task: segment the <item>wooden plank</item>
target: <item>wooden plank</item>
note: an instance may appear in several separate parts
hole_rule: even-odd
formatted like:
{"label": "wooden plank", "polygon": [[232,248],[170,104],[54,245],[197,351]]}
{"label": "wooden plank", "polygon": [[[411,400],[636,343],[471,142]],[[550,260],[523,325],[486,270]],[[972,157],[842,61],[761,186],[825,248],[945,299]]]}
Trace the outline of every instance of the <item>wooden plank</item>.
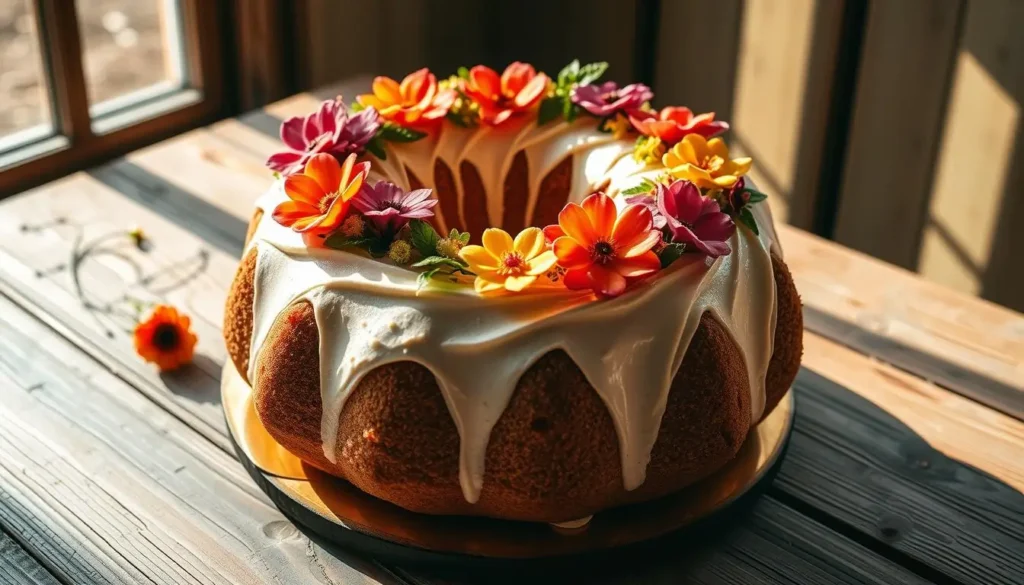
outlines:
{"label": "wooden plank", "polygon": [[961,583],[1014,584],[1024,582],[1024,494],[1024,472],[1020,455],[1024,437],[1024,424],[809,333],[805,338],[804,369],[796,381],[797,417],[793,439],[773,489],[801,503],[799,509],[833,518],[835,528],[860,532],[856,539],[876,539],[906,555],[924,576],[937,579],[940,574]]}
{"label": "wooden plank", "polygon": [[835,231],[835,241],[909,269],[915,268],[935,164],[936,148],[942,126],[964,1],[960,0],[910,0],[897,2],[870,1],[859,71]]}
{"label": "wooden plank", "polygon": [[755,158],[751,178],[771,195],[776,219],[806,229],[810,228],[814,220],[836,58],[845,2],[831,0],[744,0],[732,118],[733,128],[727,137],[737,152]]}
{"label": "wooden plank", "polygon": [[[1020,269],[1020,252],[1023,241],[1018,225],[1024,213],[1020,204],[1020,185],[1024,177],[1024,145],[1021,105],[1024,94],[1024,40],[1018,32],[1024,23],[1024,4],[1010,0],[968,2],[948,110],[918,263],[919,270],[927,278],[972,294],[979,294],[1024,311],[1024,274]],[[985,169],[973,173],[967,169]]]}
{"label": "wooden plank", "polygon": [[655,72],[655,101],[658,108],[670,105],[685,105],[697,112],[715,111],[718,118],[728,121],[732,119],[742,5],[742,0],[693,0],[685,2],[662,2]]}
{"label": "wooden plank", "polygon": [[35,319],[0,296],[0,327],[5,333],[0,340],[0,526],[14,534],[28,551],[45,562],[63,582],[72,583],[293,583],[299,581],[332,583],[396,582],[377,565],[313,543],[281,516],[231,456],[220,450]]}
{"label": "wooden plank", "polygon": [[[1006,389],[1024,390],[1024,316],[1000,306],[974,298],[925,280],[907,271],[792,228],[781,226],[779,232],[786,254],[785,259],[793,274],[805,307],[809,308],[807,325],[818,332],[928,378],[947,387],[969,394],[1016,416],[1020,415],[1022,391],[1016,397]],[[948,367],[936,369],[928,364],[936,362]],[[837,320],[836,326],[830,327],[826,320]]]}
{"label": "wooden plank", "polygon": [[0,585],[59,585],[57,579],[5,532],[0,531]]}

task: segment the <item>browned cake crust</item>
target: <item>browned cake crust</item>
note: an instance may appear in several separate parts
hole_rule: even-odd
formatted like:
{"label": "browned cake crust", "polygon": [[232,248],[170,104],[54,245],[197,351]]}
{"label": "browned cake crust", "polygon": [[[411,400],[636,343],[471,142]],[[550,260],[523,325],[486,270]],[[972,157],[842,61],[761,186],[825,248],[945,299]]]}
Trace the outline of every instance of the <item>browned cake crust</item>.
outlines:
{"label": "browned cake crust", "polygon": [[[572,360],[562,350],[545,354],[522,376],[508,406],[491,433],[486,455],[483,490],[476,505],[465,502],[458,479],[459,436],[433,375],[419,363],[403,362],[381,366],[364,377],[346,402],[339,422],[337,464],[330,463],[322,453],[320,434],[321,408],[317,327],[310,304],[300,302],[282,313],[271,328],[254,370],[255,408],[270,434],[287,449],[314,466],[350,481],[363,491],[413,511],[435,514],[467,514],[533,521],[557,522],[583,517],[612,506],[658,497],[678,490],[712,473],[734,457],[750,429],[749,387],[741,354],[726,330],[708,314],[704,314],[672,386],[644,485],[631,492],[624,491],[617,438],[609,411]],[[802,352],[802,321],[800,300],[785,262],[773,256],[778,305],[773,358],[768,368],[766,414],[776,406],[795,378]],[[247,373],[257,251],[252,250],[242,261],[227,300],[224,329],[230,357],[244,378]]]}

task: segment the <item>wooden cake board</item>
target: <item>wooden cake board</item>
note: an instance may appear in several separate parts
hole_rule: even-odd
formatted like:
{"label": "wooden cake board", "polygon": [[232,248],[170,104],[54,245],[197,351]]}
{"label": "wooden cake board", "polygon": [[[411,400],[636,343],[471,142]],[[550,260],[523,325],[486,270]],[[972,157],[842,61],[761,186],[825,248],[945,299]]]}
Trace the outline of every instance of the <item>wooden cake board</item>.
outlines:
{"label": "wooden cake board", "polygon": [[222,370],[222,402],[233,443],[246,470],[284,514],[321,537],[350,549],[401,562],[440,563],[487,566],[530,559],[554,560],[602,553],[612,548],[629,547],[673,533],[677,535],[696,532],[736,510],[769,485],[789,439],[794,413],[793,391],[788,392],[772,413],[751,432],[735,458],[724,468],[693,486],[655,501],[598,512],[587,526],[575,530],[558,529],[546,524],[467,517],[425,515],[411,512],[369,495],[342,480],[303,463],[273,440],[258,418],[252,400],[252,390],[230,362]]}

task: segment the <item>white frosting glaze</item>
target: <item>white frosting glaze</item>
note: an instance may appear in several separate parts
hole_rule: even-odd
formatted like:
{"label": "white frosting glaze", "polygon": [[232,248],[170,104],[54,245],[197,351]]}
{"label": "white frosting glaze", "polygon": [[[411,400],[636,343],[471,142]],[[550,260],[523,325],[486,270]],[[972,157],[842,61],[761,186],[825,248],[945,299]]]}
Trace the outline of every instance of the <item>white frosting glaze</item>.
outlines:
{"label": "white frosting glaze", "polygon": [[[769,250],[780,254],[767,204],[753,206],[761,231],[760,237],[740,228],[730,241],[734,253],[716,260],[688,256],[617,298],[595,301],[590,294],[559,289],[540,293],[481,298],[469,287],[443,284],[419,290],[415,272],[353,253],[305,247],[300,236],[264,215],[250,244],[258,249],[249,379],[253,381],[258,354],[276,317],[295,302],[311,302],[319,331],[323,414],[321,432],[325,458],[336,462],[339,418],[348,395],[366,373],[383,364],[399,361],[419,362],[434,374],[460,436],[460,481],[466,500],[476,502],[483,486],[485,454],[491,430],[504,411],[521,376],[540,356],[562,348],[576,363],[607,406],[618,435],[625,489],[634,489],[643,483],[670,389],[703,312],[711,313],[733,337],[746,363],[750,387],[752,422],[760,418],[765,402],[764,378],[772,355],[776,312],[775,289]],[[488,195],[487,211],[492,225],[501,225],[504,177],[517,151],[524,150],[528,159],[530,196],[526,217],[531,218],[541,179],[568,155],[574,155],[571,200],[579,201],[606,179],[611,196],[661,171],[660,167],[639,165],[631,158],[632,144],[596,131],[593,119],[583,118],[572,124],[556,123],[541,127],[526,119],[495,128],[464,129],[446,123],[439,135],[408,144],[389,144],[387,161],[375,161],[371,180],[385,178],[409,189],[406,167],[428,186],[432,186],[434,160],[443,159],[459,182],[458,166],[464,159],[477,167]],[[280,181],[257,204],[267,212],[285,198]]]}

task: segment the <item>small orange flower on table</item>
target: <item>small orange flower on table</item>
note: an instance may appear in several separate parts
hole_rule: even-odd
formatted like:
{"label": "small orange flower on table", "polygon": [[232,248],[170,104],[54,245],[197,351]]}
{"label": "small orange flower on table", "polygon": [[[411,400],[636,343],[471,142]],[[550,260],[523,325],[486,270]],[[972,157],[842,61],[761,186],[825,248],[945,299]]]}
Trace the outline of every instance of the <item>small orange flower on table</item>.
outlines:
{"label": "small orange flower on table", "polygon": [[672,177],[692,182],[696,186],[703,189],[723,189],[731,187],[751,169],[752,159],[748,157],[730,159],[728,146],[719,137],[708,140],[698,134],[689,134],[661,158],[663,163]]}
{"label": "small orange flower on table", "polygon": [[349,155],[342,166],[332,155],[322,153],[313,156],[306,165],[303,173],[290,175],[285,180],[284,189],[290,200],[279,204],[273,211],[274,220],[298,233],[313,235],[329,234],[339,228],[348,212],[350,201],[360,190],[368,174],[370,167],[370,162],[356,163],[356,154]]}
{"label": "small orange flower on table", "polygon": [[441,121],[448,112],[458,95],[454,89],[440,89],[436,77],[426,67],[406,76],[400,83],[388,77],[380,76],[374,79],[372,86],[372,93],[357,96],[358,103],[363,106],[375,108],[382,118],[404,127],[420,128],[429,127]]}
{"label": "small orange flower on table", "polygon": [[576,290],[589,289],[603,296],[616,296],[624,292],[629,282],[648,276],[660,269],[660,260],[652,249],[662,240],[662,234],[653,227],[653,218],[649,209],[640,205],[629,205],[619,214],[611,197],[599,192],[589,196],[580,204],[568,203],[559,214],[557,226],[549,226],[544,232],[553,240],[553,250],[559,265],[568,270],[563,281],[568,288]]}
{"label": "small orange flower on table", "polygon": [[481,120],[488,124],[499,125],[515,114],[525,112],[537,106],[547,91],[550,80],[545,74],[536,72],[531,65],[515,61],[507,67],[500,77],[494,70],[482,65],[475,66],[469,72],[469,78],[465,81],[463,90],[467,96],[479,105]]}
{"label": "small orange flower on table", "polygon": [[553,253],[547,248],[543,232],[534,226],[521,231],[514,239],[506,231],[496,228],[488,228],[482,235],[482,245],[468,245],[459,250],[459,255],[468,265],[470,270],[476,274],[475,288],[478,293],[488,293],[503,290],[510,292],[519,292],[534,284],[540,275],[544,274],[554,266],[556,259]]}
{"label": "small orange flower on table", "polygon": [[161,371],[171,371],[191,362],[198,337],[190,329],[190,318],[179,313],[174,307],[166,305],[156,305],[149,315],[137,324],[134,330],[133,339],[136,352],[146,361],[156,364]]}

